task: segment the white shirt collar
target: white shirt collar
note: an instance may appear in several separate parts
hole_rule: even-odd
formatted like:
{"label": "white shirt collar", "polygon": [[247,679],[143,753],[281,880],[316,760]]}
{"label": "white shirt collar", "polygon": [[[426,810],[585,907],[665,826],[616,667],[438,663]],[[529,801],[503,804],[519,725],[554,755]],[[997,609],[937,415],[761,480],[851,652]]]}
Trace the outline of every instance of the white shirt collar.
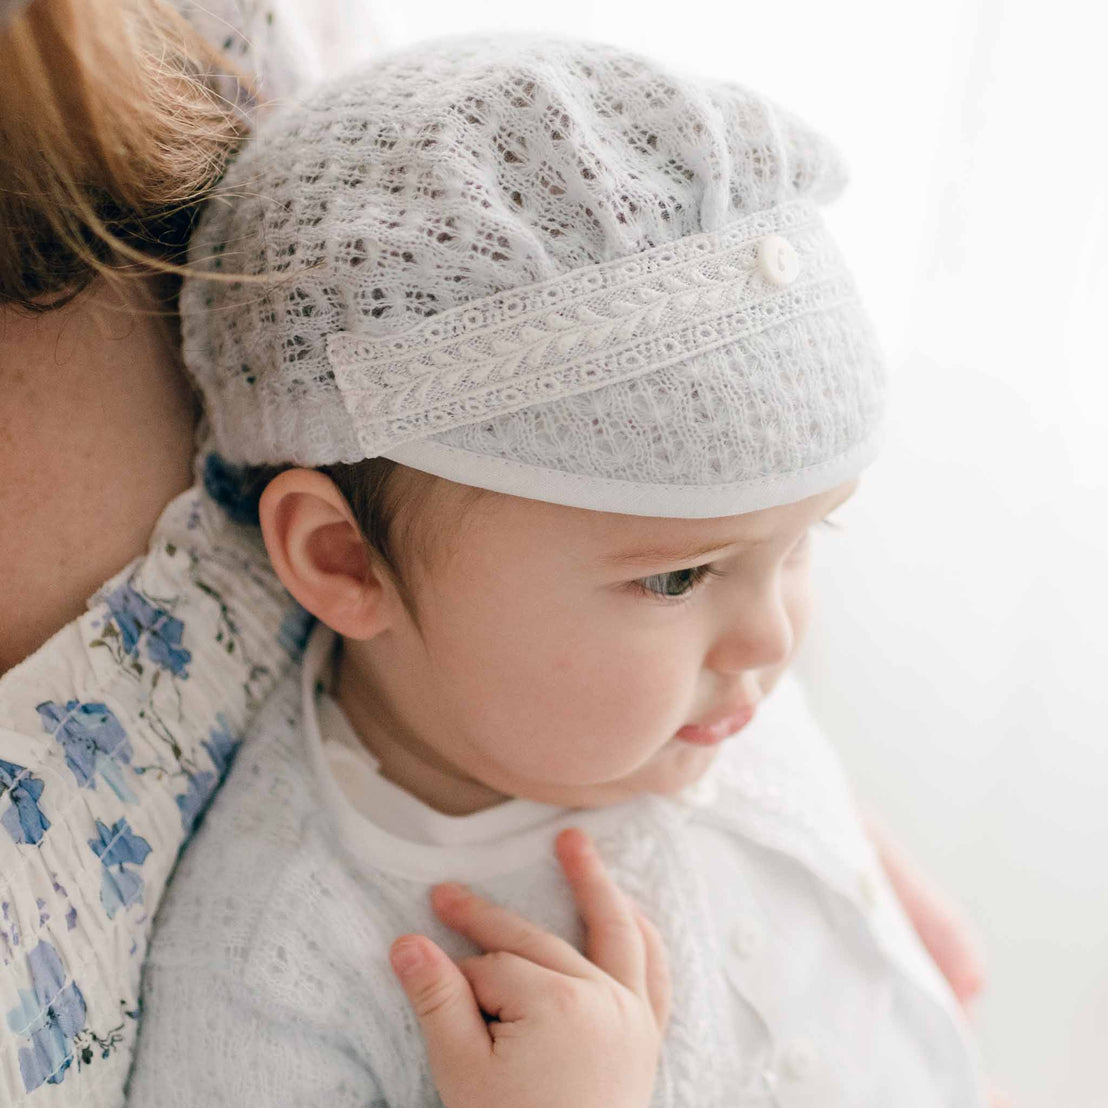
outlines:
{"label": "white shirt collar", "polygon": [[440,812],[381,775],[378,760],[359,738],[339,704],[324,690],[316,696],[317,720],[325,758],[339,788],[354,809],[363,817],[400,838],[431,845],[493,843],[547,822],[570,810],[521,798],[510,799],[469,815],[455,816]]}
{"label": "white shirt collar", "polygon": [[[558,808],[518,799],[470,816],[452,817],[434,812],[406,793],[403,800],[379,788],[384,779],[359,767],[362,785],[369,781],[370,797],[388,796],[388,813],[375,811],[370,819],[338,783],[350,766],[372,767],[372,762],[354,759],[355,751],[342,750],[342,774],[336,775],[330,759],[335,749],[324,749],[317,694],[318,682],[325,679],[335,640],[334,632],[320,623],[313,632],[304,657],[301,693],[303,734],[320,797],[346,851],[355,863],[411,879],[432,883],[446,880],[477,881],[514,871],[542,859],[553,859],[553,839],[563,827],[578,826],[596,838],[617,823],[636,800],[603,808]],[[429,826],[438,841],[426,842],[400,834],[397,815],[410,834],[413,823],[425,838]],[[464,837],[440,832],[462,826]],[[415,816],[413,805],[425,809]]]}

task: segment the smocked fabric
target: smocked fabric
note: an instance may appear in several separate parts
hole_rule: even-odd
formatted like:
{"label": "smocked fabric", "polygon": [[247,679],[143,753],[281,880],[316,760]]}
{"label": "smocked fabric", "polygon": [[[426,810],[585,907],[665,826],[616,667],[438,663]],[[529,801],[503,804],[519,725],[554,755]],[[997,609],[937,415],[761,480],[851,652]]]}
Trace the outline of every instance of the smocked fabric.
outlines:
{"label": "smocked fabric", "polygon": [[[301,647],[308,622],[273,577],[256,531],[231,524],[200,485],[165,507],[146,553],[106,584],[90,601],[87,612],[0,680],[0,1103],[7,1108],[119,1108],[139,1022],[138,987],[153,917],[179,849],[219,783],[246,725]],[[224,95],[251,119],[260,104],[288,95],[321,75],[334,43],[306,18],[301,0],[174,0],[174,6],[249,82],[212,74]],[[328,0],[333,35],[365,33],[368,7],[348,0]]]}
{"label": "smocked fabric", "polygon": [[280,585],[268,565],[258,529],[233,524],[200,486],[172,500],[157,523],[148,552],[104,585],[81,616],[0,679],[0,1103],[7,1105],[119,1106],[139,1023],[139,981],[154,914],[178,853],[221,781],[248,724],[302,648],[310,621]]}

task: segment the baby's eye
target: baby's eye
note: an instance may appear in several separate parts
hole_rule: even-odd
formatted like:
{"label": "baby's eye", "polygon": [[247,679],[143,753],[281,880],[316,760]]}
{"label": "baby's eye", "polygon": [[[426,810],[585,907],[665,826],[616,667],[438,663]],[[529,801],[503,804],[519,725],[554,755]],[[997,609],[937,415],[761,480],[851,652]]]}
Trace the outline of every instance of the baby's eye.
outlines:
{"label": "baby's eye", "polygon": [[656,599],[665,600],[676,600],[688,595],[703,581],[710,575],[722,576],[722,572],[712,568],[709,564],[685,569],[658,574],[634,581],[632,585],[639,591]]}

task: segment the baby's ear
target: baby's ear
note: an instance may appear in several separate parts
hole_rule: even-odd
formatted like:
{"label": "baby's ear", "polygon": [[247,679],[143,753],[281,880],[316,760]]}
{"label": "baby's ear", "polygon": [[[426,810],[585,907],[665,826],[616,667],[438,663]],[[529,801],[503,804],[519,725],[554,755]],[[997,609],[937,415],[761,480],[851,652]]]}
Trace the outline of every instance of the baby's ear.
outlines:
{"label": "baby's ear", "polygon": [[368,549],[350,506],[333,481],[322,473],[307,469],[290,469],[282,472],[266,486],[259,503],[259,516],[266,548],[278,577],[295,599],[316,617],[344,637],[362,640],[373,637],[387,626],[386,590],[380,575],[371,562]]}

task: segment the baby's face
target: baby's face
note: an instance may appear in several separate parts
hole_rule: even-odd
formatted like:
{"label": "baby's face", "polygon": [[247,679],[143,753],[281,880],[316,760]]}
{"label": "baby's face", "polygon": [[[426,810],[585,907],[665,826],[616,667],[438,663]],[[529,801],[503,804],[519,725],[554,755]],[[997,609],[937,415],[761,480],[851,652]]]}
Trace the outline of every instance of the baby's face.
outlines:
{"label": "baby's face", "polygon": [[[578,509],[502,495],[484,501],[455,537],[452,556],[416,582],[422,628],[399,616],[388,629],[366,641],[346,643],[340,695],[356,727],[382,759],[383,771],[420,796],[420,774],[427,780],[423,797],[456,814],[492,803],[498,794],[575,807],[603,806],[646,792],[670,794],[696,781],[712,762],[745,713],[769,694],[797,648],[810,616],[810,531],[853,492],[853,481],[803,501],[742,515],[704,520],[646,518]],[[730,717],[740,717],[712,732],[681,730]],[[459,803],[449,801],[453,781]]]}

